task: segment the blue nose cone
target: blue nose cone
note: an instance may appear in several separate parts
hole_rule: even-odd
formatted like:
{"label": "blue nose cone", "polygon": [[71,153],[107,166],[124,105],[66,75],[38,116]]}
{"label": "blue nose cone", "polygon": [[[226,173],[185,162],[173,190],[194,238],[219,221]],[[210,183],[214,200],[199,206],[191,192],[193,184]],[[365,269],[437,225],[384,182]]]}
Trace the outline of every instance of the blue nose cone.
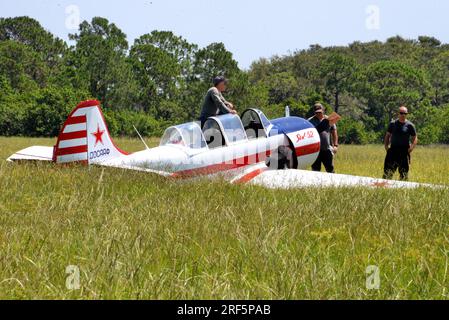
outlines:
{"label": "blue nose cone", "polygon": [[270,136],[280,134],[287,134],[298,131],[306,129],[315,128],[309,121],[299,117],[286,117],[284,118],[274,119],[270,121],[273,126],[272,130],[270,130]]}

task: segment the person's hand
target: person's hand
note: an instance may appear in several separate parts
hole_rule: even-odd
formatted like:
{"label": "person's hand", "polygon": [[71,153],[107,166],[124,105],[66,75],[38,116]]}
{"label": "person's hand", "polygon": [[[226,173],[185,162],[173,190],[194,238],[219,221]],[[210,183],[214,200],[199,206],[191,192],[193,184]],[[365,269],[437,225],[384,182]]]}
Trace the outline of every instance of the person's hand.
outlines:
{"label": "person's hand", "polygon": [[333,149],[333,153],[336,154],[338,153],[338,146],[334,146]]}
{"label": "person's hand", "polygon": [[227,103],[228,107],[233,110],[235,110],[235,108],[233,104],[231,103]]}
{"label": "person's hand", "polygon": [[385,145],[385,149],[388,153],[389,147],[388,145]]}
{"label": "person's hand", "polygon": [[232,109],[230,113],[235,115],[236,113],[237,115],[237,111],[233,109],[233,111]]}
{"label": "person's hand", "polygon": [[410,147],[408,150],[408,152],[410,155],[413,151],[413,148]]}

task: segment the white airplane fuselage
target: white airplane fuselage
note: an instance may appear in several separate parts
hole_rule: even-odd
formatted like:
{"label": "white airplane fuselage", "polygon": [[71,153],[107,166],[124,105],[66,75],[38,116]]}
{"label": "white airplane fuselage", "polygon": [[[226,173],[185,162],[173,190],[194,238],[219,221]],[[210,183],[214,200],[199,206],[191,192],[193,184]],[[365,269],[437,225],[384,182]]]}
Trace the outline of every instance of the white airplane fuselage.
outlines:
{"label": "white airplane fuselage", "polygon": [[[153,148],[137,152],[129,155],[107,160],[104,164],[116,167],[125,166],[142,167],[142,168],[174,173],[177,176],[186,177],[224,172],[231,170],[239,169],[265,161],[270,156],[281,146],[290,146],[289,138],[283,134],[279,134],[273,136],[260,138],[252,140],[240,142],[230,146],[225,146],[213,149],[204,148],[200,149],[193,149],[180,145],[172,144]],[[303,169],[309,166],[316,160],[319,149],[319,139],[317,144],[318,133],[316,131],[315,134],[301,145],[296,148],[297,152],[297,160],[298,168]],[[308,152],[302,155],[298,154],[301,150],[305,150],[310,145],[314,145],[313,153]],[[294,134],[302,135],[302,131],[299,131]]]}

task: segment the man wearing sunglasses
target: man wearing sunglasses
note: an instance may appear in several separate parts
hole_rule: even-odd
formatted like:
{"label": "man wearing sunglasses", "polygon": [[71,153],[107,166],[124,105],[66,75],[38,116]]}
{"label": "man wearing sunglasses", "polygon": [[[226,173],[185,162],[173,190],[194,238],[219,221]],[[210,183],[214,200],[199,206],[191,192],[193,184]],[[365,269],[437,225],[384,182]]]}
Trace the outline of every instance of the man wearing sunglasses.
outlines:
{"label": "man wearing sunglasses", "polygon": [[384,141],[385,148],[387,152],[385,160],[383,179],[392,179],[395,172],[399,169],[400,179],[403,180],[408,180],[409,165],[410,163],[411,155],[418,142],[416,129],[413,123],[407,120],[408,110],[405,106],[401,106],[398,113],[400,115],[398,119],[390,123]]}
{"label": "man wearing sunglasses", "polygon": [[338,138],[337,129],[335,124],[331,124],[328,118],[325,114],[325,108],[320,103],[316,103],[314,107],[315,116],[308,120],[316,127],[320,135],[321,145],[319,155],[316,161],[312,166],[312,171],[320,171],[323,163],[327,173],[335,173],[334,166],[334,155],[338,150]]}

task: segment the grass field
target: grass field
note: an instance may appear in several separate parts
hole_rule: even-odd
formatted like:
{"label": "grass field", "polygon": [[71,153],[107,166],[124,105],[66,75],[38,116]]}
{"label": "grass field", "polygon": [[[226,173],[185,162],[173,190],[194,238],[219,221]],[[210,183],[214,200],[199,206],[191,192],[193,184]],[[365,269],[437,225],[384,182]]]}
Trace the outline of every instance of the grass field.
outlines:
{"label": "grass field", "polygon": [[[173,181],[147,174],[111,169],[78,167],[64,168],[49,164],[11,165],[3,160],[13,152],[31,145],[53,145],[53,139],[0,138],[0,298],[89,299],[235,299],[447,299],[449,292],[449,191],[425,189],[405,190],[369,189],[365,188],[273,190],[250,186],[231,185],[222,181]],[[385,152],[381,146],[342,146],[336,160],[337,172],[380,177]],[[449,185],[449,147],[419,147],[413,155],[411,180]],[[368,289],[366,269],[370,264],[379,267],[380,289]],[[74,275],[65,271],[70,264],[80,269],[80,289],[69,290],[65,282]],[[133,151],[142,148],[137,140],[117,139],[118,145],[126,150]]]}

